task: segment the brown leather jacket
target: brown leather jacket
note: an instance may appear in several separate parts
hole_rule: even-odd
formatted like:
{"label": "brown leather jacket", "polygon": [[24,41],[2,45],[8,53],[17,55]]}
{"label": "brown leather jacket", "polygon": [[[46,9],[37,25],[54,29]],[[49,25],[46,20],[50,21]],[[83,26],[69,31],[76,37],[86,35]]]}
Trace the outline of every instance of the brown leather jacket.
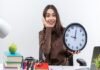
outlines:
{"label": "brown leather jacket", "polygon": [[39,42],[40,46],[39,51],[39,60],[43,60],[49,63],[49,65],[73,65],[73,55],[71,53],[67,52],[67,50],[64,45],[63,42],[63,33],[60,37],[56,37],[55,34],[52,33],[52,29],[50,28],[46,28],[45,33],[43,30],[39,32]]}

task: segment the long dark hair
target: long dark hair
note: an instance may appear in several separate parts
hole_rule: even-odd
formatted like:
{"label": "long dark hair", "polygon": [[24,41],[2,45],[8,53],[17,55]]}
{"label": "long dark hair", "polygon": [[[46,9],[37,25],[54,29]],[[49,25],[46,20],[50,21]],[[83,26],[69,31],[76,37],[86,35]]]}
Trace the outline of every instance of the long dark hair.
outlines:
{"label": "long dark hair", "polygon": [[[46,15],[48,9],[52,9],[55,13],[56,17],[56,23],[53,29],[54,32],[52,33],[54,33],[58,36],[60,36],[61,35],[63,31],[63,27],[62,27],[59,15],[57,10],[55,6],[53,5],[47,5],[44,10],[43,12],[43,16],[45,19]],[[45,27],[44,26],[44,28],[45,28]]]}

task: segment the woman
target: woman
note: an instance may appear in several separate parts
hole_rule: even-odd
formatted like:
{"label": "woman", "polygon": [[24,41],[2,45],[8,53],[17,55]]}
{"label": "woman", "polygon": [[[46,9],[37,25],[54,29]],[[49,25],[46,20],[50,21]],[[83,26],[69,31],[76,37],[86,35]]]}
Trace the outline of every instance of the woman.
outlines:
{"label": "woman", "polygon": [[64,29],[61,24],[60,20],[59,15],[55,6],[53,5],[47,5],[43,12],[43,23],[44,27],[42,31],[39,32],[39,37],[40,49],[39,56],[40,62],[41,60],[49,63],[49,65],[73,65],[73,54],[69,52],[68,52],[63,43],[63,37]]}

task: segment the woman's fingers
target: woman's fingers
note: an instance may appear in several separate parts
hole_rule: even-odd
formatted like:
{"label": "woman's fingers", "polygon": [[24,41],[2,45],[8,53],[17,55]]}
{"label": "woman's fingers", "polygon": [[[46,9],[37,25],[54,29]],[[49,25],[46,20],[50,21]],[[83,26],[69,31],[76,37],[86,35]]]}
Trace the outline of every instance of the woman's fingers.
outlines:
{"label": "woman's fingers", "polygon": [[44,18],[42,18],[43,24],[46,28],[46,26],[47,24]]}
{"label": "woman's fingers", "polygon": [[81,52],[79,51],[77,51],[73,52],[69,50],[67,51],[72,54],[77,54]]}
{"label": "woman's fingers", "polygon": [[73,54],[73,52],[69,50],[67,51],[72,54]]}
{"label": "woman's fingers", "polygon": [[76,54],[80,53],[80,51],[75,51],[74,54]]}
{"label": "woman's fingers", "polygon": [[43,17],[42,22],[43,20],[43,25],[46,27],[54,27],[54,25],[52,25],[46,22],[46,21]]}

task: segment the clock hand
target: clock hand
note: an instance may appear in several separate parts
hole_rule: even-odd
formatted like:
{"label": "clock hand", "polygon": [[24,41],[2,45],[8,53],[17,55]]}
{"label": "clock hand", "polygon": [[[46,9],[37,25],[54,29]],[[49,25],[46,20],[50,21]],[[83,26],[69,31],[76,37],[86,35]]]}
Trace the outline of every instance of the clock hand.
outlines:
{"label": "clock hand", "polygon": [[70,37],[76,39],[76,37],[77,29],[76,31],[75,29],[75,35],[73,36]]}
{"label": "clock hand", "polygon": [[75,31],[75,38],[76,40],[77,29]]}
{"label": "clock hand", "polygon": [[75,36],[72,36],[70,37],[75,39]]}

